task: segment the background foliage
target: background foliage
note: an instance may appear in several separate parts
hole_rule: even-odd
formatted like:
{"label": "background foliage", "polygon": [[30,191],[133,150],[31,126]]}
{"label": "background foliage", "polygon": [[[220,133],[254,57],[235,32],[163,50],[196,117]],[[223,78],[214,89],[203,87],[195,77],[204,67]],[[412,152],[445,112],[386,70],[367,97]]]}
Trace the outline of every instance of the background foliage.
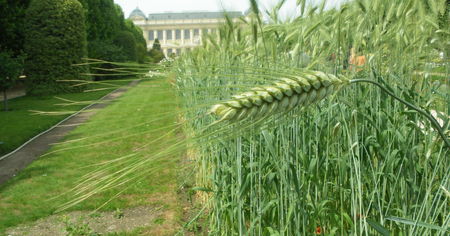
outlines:
{"label": "background foliage", "polygon": [[38,95],[76,90],[81,88],[70,87],[70,83],[57,82],[59,80],[66,80],[89,79],[82,74],[88,72],[85,67],[78,67],[72,65],[82,63],[82,58],[87,57],[87,48],[86,33],[84,21],[84,14],[82,6],[77,0],[35,0],[31,2],[26,14],[26,25],[25,48],[28,58],[25,63],[25,72],[28,76],[27,80],[29,93]]}
{"label": "background foliage", "polygon": [[[2,38],[0,42],[0,51],[10,54],[10,57],[21,57],[28,55],[25,60],[26,64],[30,94],[46,94],[71,91],[70,84],[55,83],[56,80],[66,79],[70,78],[83,80],[87,78],[84,74],[89,71],[87,67],[83,68],[72,68],[72,64],[81,62],[81,58],[88,57],[107,61],[126,62],[124,61],[144,63],[147,59],[147,46],[142,31],[131,22],[125,19],[121,8],[111,0],[79,0],[83,8],[56,1],[54,6],[43,6],[48,3],[45,1],[33,3],[32,9],[27,9],[30,4],[31,0],[0,0],[0,34]],[[94,79],[104,79],[105,70],[112,69],[112,64],[91,68],[92,74],[98,74]],[[36,12],[36,6],[46,10],[50,12]],[[43,27],[42,33],[38,31],[39,27]],[[24,47],[26,38],[28,46]],[[123,41],[124,34],[128,39]],[[50,47],[52,43],[58,46]],[[128,35],[133,34],[133,39]],[[78,2],[74,0],[71,4]],[[27,22],[28,18],[33,20]]]}

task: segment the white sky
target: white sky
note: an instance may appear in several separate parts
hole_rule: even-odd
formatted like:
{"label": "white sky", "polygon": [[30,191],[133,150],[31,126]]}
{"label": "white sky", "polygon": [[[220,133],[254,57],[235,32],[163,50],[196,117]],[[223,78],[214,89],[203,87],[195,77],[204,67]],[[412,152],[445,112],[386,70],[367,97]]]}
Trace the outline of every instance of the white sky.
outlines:
{"label": "white sky", "polygon": [[[230,11],[239,11],[243,12],[249,9],[249,0],[115,0],[116,3],[120,5],[123,9],[126,17],[128,17],[132,10],[134,10],[137,6],[147,15],[150,13],[173,12],[196,11],[220,11],[224,9]],[[283,17],[287,17],[295,15],[296,9],[296,0],[287,0],[285,5],[282,10]],[[279,0],[259,0],[261,10],[270,9],[277,4]],[[335,6],[346,0],[327,0],[329,6]],[[319,3],[323,0],[308,0],[311,2]]]}

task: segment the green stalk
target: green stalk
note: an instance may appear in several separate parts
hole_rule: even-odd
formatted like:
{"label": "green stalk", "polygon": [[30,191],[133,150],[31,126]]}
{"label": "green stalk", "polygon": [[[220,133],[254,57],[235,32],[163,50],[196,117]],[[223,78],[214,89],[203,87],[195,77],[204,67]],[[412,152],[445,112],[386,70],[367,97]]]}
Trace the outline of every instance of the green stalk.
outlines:
{"label": "green stalk", "polygon": [[350,80],[350,83],[369,83],[373,84],[377,86],[383,91],[401,103],[414,110],[425,116],[431,123],[433,127],[438,133],[441,137],[448,148],[450,148],[450,142],[446,136],[444,132],[442,127],[441,127],[436,119],[425,111],[410,103],[399,97],[379,83],[375,81],[368,79],[353,79],[355,80]]}

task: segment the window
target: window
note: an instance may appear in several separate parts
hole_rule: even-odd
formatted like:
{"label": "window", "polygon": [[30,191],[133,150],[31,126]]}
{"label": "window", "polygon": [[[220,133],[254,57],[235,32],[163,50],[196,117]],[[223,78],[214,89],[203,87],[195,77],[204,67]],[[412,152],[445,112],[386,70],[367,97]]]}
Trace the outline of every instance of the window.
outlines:
{"label": "window", "polygon": [[190,30],[189,29],[185,29],[184,32],[184,38],[186,39],[190,39]]}
{"label": "window", "polygon": [[181,30],[177,29],[176,31],[175,29],[175,38],[177,39],[181,39]]}
{"label": "window", "polygon": [[159,40],[163,40],[163,30],[158,30],[157,33],[157,37]]}
{"label": "window", "polygon": [[172,56],[170,55],[174,52],[173,51],[172,49],[168,49],[167,52],[168,56]]}
{"label": "window", "polygon": [[166,39],[168,40],[172,40],[173,36],[172,38],[172,30],[166,30]]}
{"label": "window", "polygon": [[150,40],[154,40],[154,31],[149,31],[148,38]]}
{"label": "window", "polygon": [[194,30],[193,34],[194,32],[194,36],[199,36],[199,29],[194,29]]}
{"label": "window", "polygon": [[208,34],[208,29],[202,29],[202,34],[204,35]]}
{"label": "window", "polygon": [[179,55],[181,54],[181,49],[176,49],[176,54]]}

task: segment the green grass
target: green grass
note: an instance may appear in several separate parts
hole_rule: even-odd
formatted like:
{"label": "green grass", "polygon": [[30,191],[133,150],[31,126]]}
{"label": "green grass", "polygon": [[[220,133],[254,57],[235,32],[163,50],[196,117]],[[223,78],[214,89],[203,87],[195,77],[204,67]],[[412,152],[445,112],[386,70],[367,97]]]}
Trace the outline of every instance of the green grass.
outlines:
{"label": "green grass", "polygon": [[[86,138],[72,143],[56,145],[50,152],[54,152],[37,160],[15,177],[0,188],[0,235],[7,228],[23,223],[33,221],[52,214],[62,204],[73,198],[71,194],[52,199],[59,194],[65,193],[79,181],[81,176],[95,169],[87,166],[127,155],[131,153],[145,157],[153,153],[161,150],[172,142],[177,133],[165,128],[156,131],[156,128],[172,125],[175,121],[172,115],[155,122],[148,122],[166,112],[173,112],[175,106],[169,102],[173,99],[172,89],[165,80],[144,81],[123,95],[119,100],[97,113],[90,121],[74,130],[67,136],[66,141],[82,138]],[[177,177],[176,168],[178,153],[174,153],[163,160],[154,161],[152,168],[147,170],[149,174],[146,178],[135,181],[133,184],[127,185],[128,189],[118,198],[113,199],[103,210],[112,210],[147,204],[163,205],[164,210],[173,211],[178,214],[176,197],[172,199],[175,192]],[[117,191],[109,190],[77,205],[69,210],[91,210],[100,206],[115,195]],[[135,151],[139,148],[158,137],[165,135],[159,142]]]}
{"label": "green grass", "polygon": [[[67,107],[55,105],[65,103],[56,97],[77,101],[93,101],[98,99],[117,88],[108,86],[108,89],[90,92],[86,92],[63,94],[52,96],[43,96],[39,97],[31,96],[25,96],[9,100],[9,106],[10,110],[6,112],[3,111],[3,102],[0,108],[0,156],[5,154],[13,150],[39,133],[44,131],[70,115],[70,114],[50,116],[35,115],[29,110],[46,111],[54,112],[59,111],[71,111],[75,112],[86,106],[86,104]],[[128,81],[119,81],[103,81],[110,84],[121,86],[130,82]],[[105,88],[105,85],[93,85],[91,89],[101,88]]]}

